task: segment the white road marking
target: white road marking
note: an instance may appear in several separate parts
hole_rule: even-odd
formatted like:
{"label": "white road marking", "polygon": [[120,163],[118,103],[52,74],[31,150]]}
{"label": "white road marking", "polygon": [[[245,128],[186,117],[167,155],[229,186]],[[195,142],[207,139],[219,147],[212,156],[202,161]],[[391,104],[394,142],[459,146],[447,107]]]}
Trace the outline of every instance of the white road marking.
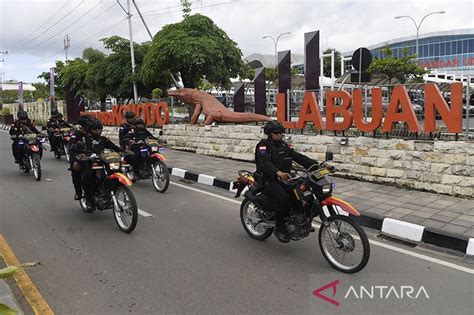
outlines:
{"label": "white road marking", "polygon": [[204,194],[220,199],[230,202],[240,205],[241,203],[241,201],[234,200],[229,198],[225,197],[215,194],[209,192],[194,188],[190,187],[180,184],[172,182],[170,182],[170,184],[183,188],[194,191]]}
{"label": "white road marking", "polygon": [[[387,244],[377,241],[369,239],[370,244],[394,251],[404,254],[427,261],[437,264],[460,271],[465,272],[469,274],[474,274],[474,269],[469,268],[452,263],[442,260],[418,253],[401,248]],[[241,205],[241,202],[236,200],[225,197],[205,191],[180,184],[172,182],[170,184],[186,189],[194,191],[217,198],[222,200]]]}
{"label": "white road marking", "polygon": [[140,209],[138,209],[138,214],[139,214],[145,217],[152,217],[153,215],[144,211]]}

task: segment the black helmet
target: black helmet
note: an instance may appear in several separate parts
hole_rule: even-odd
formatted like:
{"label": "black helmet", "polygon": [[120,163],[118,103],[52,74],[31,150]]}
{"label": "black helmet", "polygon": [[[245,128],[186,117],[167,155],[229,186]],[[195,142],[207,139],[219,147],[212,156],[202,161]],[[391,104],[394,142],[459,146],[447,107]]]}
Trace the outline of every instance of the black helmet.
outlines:
{"label": "black helmet", "polygon": [[92,119],[90,116],[85,115],[83,116],[82,116],[78,119],[77,124],[83,127],[84,128],[86,128],[88,124]]}
{"label": "black helmet", "polygon": [[22,110],[20,110],[19,112],[18,110],[17,117],[19,120],[23,120],[28,119],[28,115],[26,111]]}
{"label": "black helmet", "polygon": [[53,117],[53,118],[58,116],[59,112],[57,110],[53,110],[52,112],[51,110],[51,117]]}
{"label": "black helmet", "polygon": [[125,115],[124,115],[126,119],[130,119],[135,118],[135,113],[131,111],[129,111],[125,112]]}
{"label": "black helmet", "polygon": [[144,123],[143,119],[139,118],[135,120],[135,125],[144,125]]}
{"label": "black helmet", "polygon": [[58,112],[56,115],[57,118],[62,119],[63,118],[63,114]]}
{"label": "black helmet", "polygon": [[87,130],[89,131],[93,129],[102,129],[103,127],[102,122],[100,120],[96,119],[92,119],[87,125]]}
{"label": "black helmet", "polygon": [[269,135],[271,135],[269,134],[276,131],[280,131],[283,132],[284,130],[284,128],[282,124],[277,120],[271,120],[266,123],[264,127],[264,134]]}

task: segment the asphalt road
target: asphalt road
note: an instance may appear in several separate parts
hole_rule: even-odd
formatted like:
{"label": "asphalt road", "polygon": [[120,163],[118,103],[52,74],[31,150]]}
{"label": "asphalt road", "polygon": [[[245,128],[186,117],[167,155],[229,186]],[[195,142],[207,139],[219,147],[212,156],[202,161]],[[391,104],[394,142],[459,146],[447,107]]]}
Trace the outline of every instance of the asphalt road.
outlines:
{"label": "asphalt road", "polygon": [[[28,269],[28,273],[48,303],[57,314],[175,314],[188,313],[211,314],[402,314],[472,314],[474,283],[472,264],[457,257],[422,248],[415,249],[376,237],[374,233],[368,231],[371,239],[371,258],[366,268],[358,274],[346,275],[333,270],[323,258],[318,247],[316,234],[301,241],[283,245],[273,237],[262,243],[249,238],[241,226],[238,212],[239,206],[229,194],[199,185],[181,182],[174,178],[167,193],[161,194],[155,192],[150,182],[140,182],[132,187],[140,209],[153,215],[149,217],[140,216],[136,230],[128,235],[119,230],[110,211],[84,214],[73,199],[73,191],[66,161],[56,161],[48,151],[43,158],[43,179],[37,183],[31,174],[27,175],[19,171],[13,162],[8,134],[0,131],[0,230],[21,262],[42,262],[39,266]],[[313,295],[313,290],[339,279],[334,298],[330,289],[321,293],[339,302],[337,306]],[[401,286],[413,287],[412,299],[401,295]]]}

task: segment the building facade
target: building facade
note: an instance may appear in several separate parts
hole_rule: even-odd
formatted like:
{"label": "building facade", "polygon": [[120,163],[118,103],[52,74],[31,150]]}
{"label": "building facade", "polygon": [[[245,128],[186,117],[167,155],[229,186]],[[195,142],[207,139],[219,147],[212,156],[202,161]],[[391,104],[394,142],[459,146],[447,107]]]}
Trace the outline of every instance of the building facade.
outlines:
{"label": "building facade", "polygon": [[[419,55],[417,59],[420,66],[429,70],[468,75],[474,75],[474,29],[460,29],[458,30],[428,33],[419,35],[418,45]],[[367,47],[375,58],[384,58],[382,51],[387,44],[391,48],[393,57],[402,58],[406,53],[411,54],[416,54],[416,36],[410,36],[391,40]],[[349,59],[344,62],[346,71],[351,69],[351,64]],[[349,58],[353,52],[346,52],[343,56]]]}

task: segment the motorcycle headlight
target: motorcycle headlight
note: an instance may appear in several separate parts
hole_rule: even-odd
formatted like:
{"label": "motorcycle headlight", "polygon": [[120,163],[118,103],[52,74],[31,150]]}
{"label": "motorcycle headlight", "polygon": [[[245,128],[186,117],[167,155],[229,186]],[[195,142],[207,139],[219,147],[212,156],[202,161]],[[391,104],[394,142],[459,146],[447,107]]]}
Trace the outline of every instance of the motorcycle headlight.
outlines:
{"label": "motorcycle headlight", "polygon": [[120,168],[121,164],[120,162],[112,162],[114,163],[110,163],[109,166],[111,170],[118,170]]}
{"label": "motorcycle headlight", "polygon": [[158,152],[158,150],[159,150],[157,146],[152,146],[151,149],[152,152]]}
{"label": "motorcycle headlight", "polygon": [[331,192],[332,190],[332,186],[333,185],[330,184],[322,186],[322,192],[323,194],[327,194]]}

